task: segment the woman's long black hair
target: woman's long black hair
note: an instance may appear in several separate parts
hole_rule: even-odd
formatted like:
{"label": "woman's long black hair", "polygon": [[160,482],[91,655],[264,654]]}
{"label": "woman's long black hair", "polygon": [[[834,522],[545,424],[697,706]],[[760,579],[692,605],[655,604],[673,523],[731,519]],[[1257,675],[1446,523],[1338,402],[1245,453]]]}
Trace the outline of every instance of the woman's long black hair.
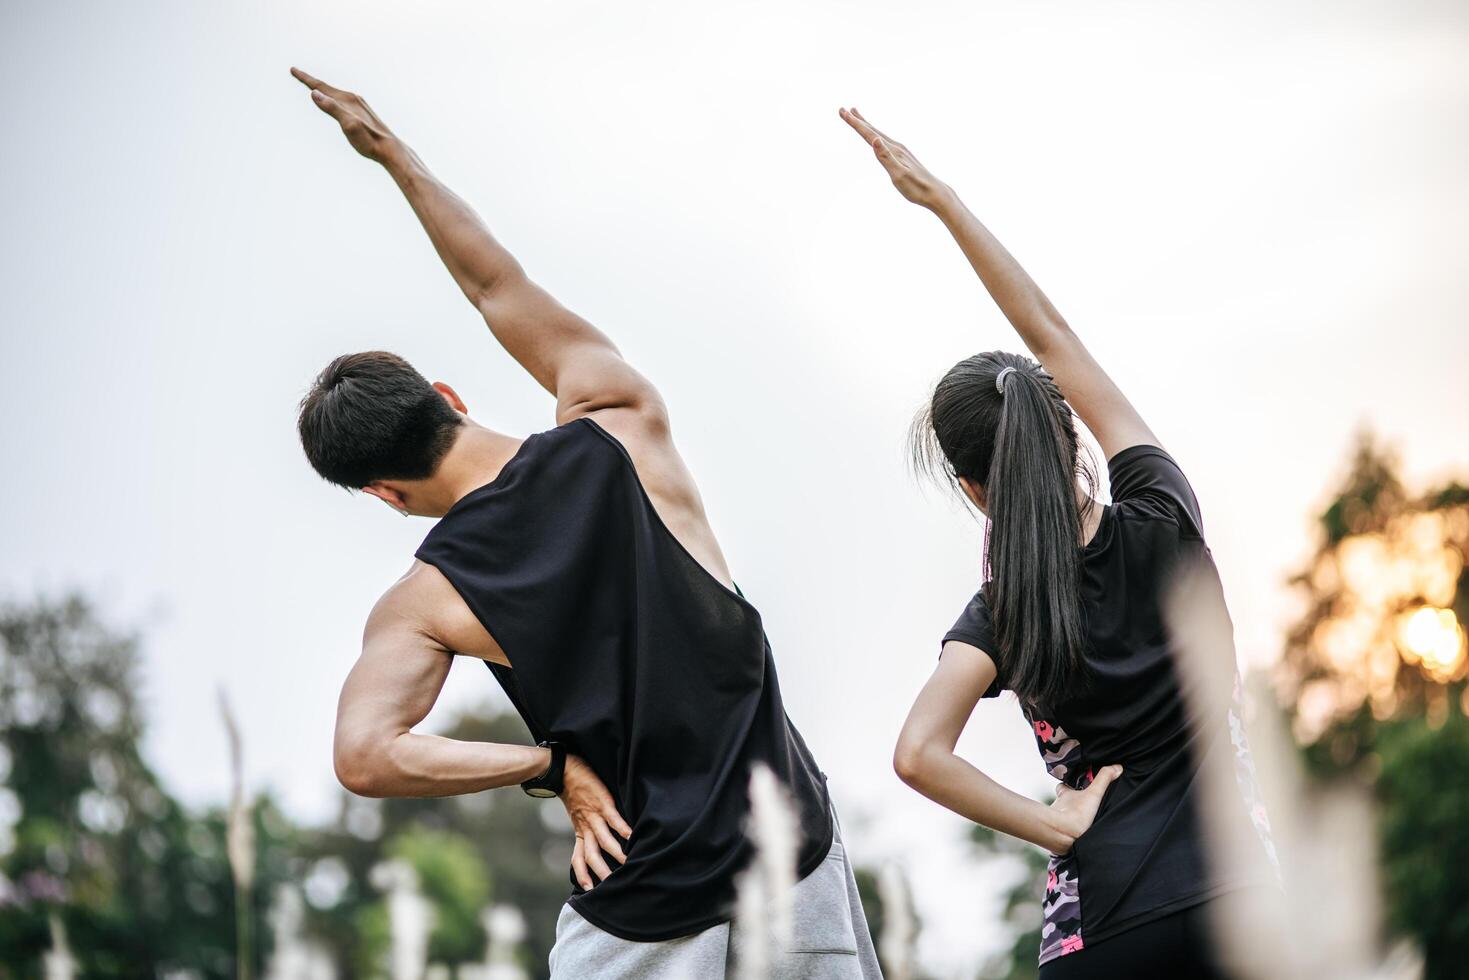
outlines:
{"label": "woman's long black hair", "polygon": [[1005,352],[986,352],[961,360],[937,383],[929,406],[915,419],[911,435],[914,468],[935,477],[964,478],[984,490],[989,521],[985,545],[985,594],[996,628],[998,667],[1003,683],[1027,704],[1050,704],[1075,691],[1085,681],[1085,628],[1080,593],[1082,511],[1078,505],[1078,479],[1092,500],[1097,481],[1089,460],[1079,453],[1074,414],[1053,380],[1034,359]]}

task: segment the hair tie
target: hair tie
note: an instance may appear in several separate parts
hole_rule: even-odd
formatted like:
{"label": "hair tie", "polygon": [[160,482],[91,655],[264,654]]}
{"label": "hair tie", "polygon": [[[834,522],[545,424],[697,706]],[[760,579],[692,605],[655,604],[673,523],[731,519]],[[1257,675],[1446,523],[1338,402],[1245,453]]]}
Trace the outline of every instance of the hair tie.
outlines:
{"label": "hair tie", "polygon": [[1013,366],[1007,366],[1000,371],[996,377],[995,385],[998,392],[1003,395],[1005,390],[1004,387],[1005,377],[1018,369]]}

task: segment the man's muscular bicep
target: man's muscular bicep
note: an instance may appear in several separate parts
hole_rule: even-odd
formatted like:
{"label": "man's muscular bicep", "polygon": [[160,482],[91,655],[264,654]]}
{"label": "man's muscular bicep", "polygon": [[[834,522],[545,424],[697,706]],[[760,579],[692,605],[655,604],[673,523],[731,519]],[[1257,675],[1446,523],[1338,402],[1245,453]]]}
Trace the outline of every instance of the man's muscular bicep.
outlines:
{"label": "man's muscular bicep", "polygon": [[662,408],[653,385],[629,364],[606,334],[566,307],[521,272],[504,279],[478,298],[475,303],[496,338],[537,381],[557,398],[558,423],[610,408]]}
{"label": "man's muscular bicep", "polygon": [[392,591],[376,605],[365,627],[362,652],[348,675],[339,697],[334,744],[334,759],[338,776],[348,786],[368,780],[394,738],[407,732],[423,720],[434,705],[450,669],[453,655],[429,638],[397,604]]}
{"label": "man's muscular bicep", "polygon": [[556,386],[558,425],[575,419],[615,409],[633,413],[653,432],[665,431],[668,422],[666,406],[654,385],[627,361],[616,348],[587,344],[569,352]]}

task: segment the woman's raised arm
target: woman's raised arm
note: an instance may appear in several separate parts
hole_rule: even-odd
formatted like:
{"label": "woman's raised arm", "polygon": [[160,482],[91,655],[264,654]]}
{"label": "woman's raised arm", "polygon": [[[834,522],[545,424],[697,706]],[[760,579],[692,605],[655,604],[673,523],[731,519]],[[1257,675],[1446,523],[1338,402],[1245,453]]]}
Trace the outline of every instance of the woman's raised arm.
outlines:
{"label": "woman's raised arm", "polygon": [[877,130],[856,109],[841,109],[840,115],[868,144],[900,193],[908,200],[931,211],[945,224],[985,287],[1033,355],[1053,377],[1061,391],[1097,439],[1107,459],[1131,445],[1159,443],[1151,430],[1025,270],[967,207],[952,188],[938,179],[904,146]]}

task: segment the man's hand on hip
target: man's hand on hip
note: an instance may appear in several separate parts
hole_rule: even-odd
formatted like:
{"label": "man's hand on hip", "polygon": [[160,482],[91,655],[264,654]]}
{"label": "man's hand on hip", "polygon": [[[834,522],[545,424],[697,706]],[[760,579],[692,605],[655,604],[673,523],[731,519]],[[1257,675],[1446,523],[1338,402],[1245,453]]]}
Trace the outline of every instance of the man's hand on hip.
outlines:
{"label": "man's hand on hip", "polygon": [[572,858],[572,866],[577,882],[586,890],[594,887],[593,873],[597,881],[605,880],[612,872],[603,854],[622,864],[627,859],[620,838],[625,842],[632,834],[631,828],[618,811],[609,791],[589,765],[577,755],[567,755],[561,799],[570,817],[576,837]]}

